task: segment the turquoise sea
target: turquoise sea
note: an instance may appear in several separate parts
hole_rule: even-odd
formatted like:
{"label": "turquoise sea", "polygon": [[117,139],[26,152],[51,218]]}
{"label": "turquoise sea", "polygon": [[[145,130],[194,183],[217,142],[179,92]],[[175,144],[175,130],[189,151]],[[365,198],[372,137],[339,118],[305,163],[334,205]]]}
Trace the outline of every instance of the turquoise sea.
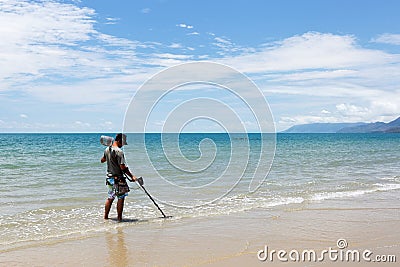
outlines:
{"label": "turquoise sea", "polygon": [[[277,134],[273,164],[259,156],[263,137],[259,134],[202,134],[171,135],[149,134],[144,135],[146,151],[142,150],[136,141],[142,139],[132,134],[128,139],[129,146],[124,147],[130,169],[138,176],[143,176],[146,188],[155,199],[166,214],[173,216],[172,222],[198,217],[215,216],[257,209],[269,209],[273,207],[284,207],[289,204],[302,206],[311,203],[343,198],[356,200],[360,196],[392,192],[398,195],[400,191],[400,134]],[[2,151],[0,159],[0,251],[8,251],[20,248],[94,236],[98,233],[119,227],[134,227],[138,224],[146,224],[150,227],[158,227],[160,214],[151,201],[137,185],[131,183],[131,191],[126,201],[122,226],[113,220],[105,222],[102,218],[106,193],[105,178],[106,166],[99,162],[105,148],[99,142],[100,136],[107,133],[87,134],[0,134]],[[270,166],[270,171],[265,181],[253,193],[249,193],[249,184],[256,169],[269,170]],[[110,217],[117,217],[114,206]],[[272,151],[273,145],[267,146]]]}

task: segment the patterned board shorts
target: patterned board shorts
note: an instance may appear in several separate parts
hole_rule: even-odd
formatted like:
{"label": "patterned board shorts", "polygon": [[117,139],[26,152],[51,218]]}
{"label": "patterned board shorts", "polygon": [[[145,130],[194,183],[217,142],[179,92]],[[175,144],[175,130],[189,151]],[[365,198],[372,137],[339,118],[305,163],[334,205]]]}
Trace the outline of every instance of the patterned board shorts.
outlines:
{"label": "patterned board shorts", "polygon": [[128,193],[123,194],[121,195],[117,195],[116,190],[114,184],[114,178],[107,178],[108,184],[107,182],[108,194],[108,199],[115,199],[117,197],[119,199],[124,199],[127,195],[128,197]]}

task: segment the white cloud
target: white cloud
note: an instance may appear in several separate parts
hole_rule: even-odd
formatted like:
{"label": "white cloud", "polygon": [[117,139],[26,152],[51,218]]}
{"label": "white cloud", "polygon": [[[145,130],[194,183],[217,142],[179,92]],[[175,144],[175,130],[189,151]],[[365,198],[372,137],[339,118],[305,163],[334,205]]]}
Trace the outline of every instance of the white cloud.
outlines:
{"label": "white cloud", "polygon": [[52,68],[62,68],[74,64],[71,60],[73,56],[68,53],[76,46],[77,42],[89,40],[94,32],[92,16],[94,11],[87,8],[78,8],[72,5],[52,2],[37,2],[15,1],[9,0],[0,3],[0,55],[2,62],[0,69],[0,79],[11,78],[16,75],[32,75],[36,77],[42,75],[44,70]]}
{"label": "white cloud", "polygon": [[177,24],[176,26],[182,28],[192,29],[195,28],[191,25],[188,25],[184,23],[179,23],[181,24]]}
{"label": "white cloud", "polygon": [[341,104],[336,105],[337,110],[346,117],[354,118],[355,117],[362,118],[366,117],[366,115],[370,114],[370,110],[368,108],[364,107],[356,106],[358,105],[348,104],[343,103]]}
{"label": "white cloud", "polygon": [[143,8],[142,10],[141,8],[141,13],[146,14],[150,13],[151,9],[149,8]]}
{"label": "white cloud", "polygon": [[[355,67],[366,66],[389,63],[395,60],[393,56],[382,51],[362,48],[356,42],[355,37],[348,35],[340,35],[326,34],[314,32],[309,32],[302,35],[294,36],[272,44],[268,44],[264,47],[254,52],[225,58],[221,61],[228,63],[245,72],[250,73],[258,73],[278,71],[292,71],[318,69],[343,69],[347,70]],[[216,40],[221,44],[229,45],[229,41],[217,37]]]}
{"label": "white cloud", "polygon": [[99,126],[100,129],[109,130],[111,131],[116,128],[113,122],[109,121],[105,121],[99,124],[100,128]]}
{"label": "white cloud", "polygon": [[232,42],[228,40],[221,37],[216,37],[213,39],[219,43],[225,44],[227,45],[231,45],[232,43]]}
{"label": "white cloud", "polygon": [[177,60],[175,59],[182,60],[190,59],[194,56],[190,55],[175,54],[167,53],[162,53],[158,54],[154,54],[155,57],[163,58],[168,59],[172,59]]}
{"label": "white cloud", "polygon": [[298,71],[293,73],[281,73],[277,75],[273,76],[271,76],[271,79],[275,81],[303,81],[319,79],[332,79],[349,77],[353,77],[358,75],[358,72],[355,70],[348,69],[326,70],[322,71],[316,70],[315,71],[311,69],[311,70],[302,71]]}
{"label": "white cloud", "polygon": [[[95,30],[94,10],[51,1],[36,2],[8,0],[0,2],[0,57],[2,61],[0,68],[1,91],[14,91],[18,90],[45,101],[54,101],[60,103],[99,103],[108,99],[119,98],[122,92],[132,94],[132,89],[135,84],[140,84],[161,67],[168,66],[180,60],[179,54],[167,59],[161,53],[162,60],[156,55],[149,59],[149,54],[138,56],[136,50],[139,48],[152,50],[161,47],[161,43],[142,43],[102,33]],[[142,64],[152,64],[156,64],[151,68],[142,68]],[[108,97],[100,97],[104,93]]]}
{"label": "white cloud", "polygon": [[[245,61],[246,59],[246,53],[251,51],[254,49],[245,48],[238,45],[233,42],[229,39],[225,37],[215,37],[215,35],[211,35],[215,38],[213,38],[214,42],[212,44],[220,50],[216,53],[223,57],[222,61],[226,64],[228,65],[235,66],[226,62],[229,60],[234,59],[236,58],[239,62],[242,57]],[[238,56],[233,56],[236,55]]]}
{"label": "white cloud", "polygon": [[28,115],[24,114],[20,114],[20,117],[24,119],[28,118]]}
{"label": "white cloud", "polygon": [[297,115],[295,116],[291,116],[289,117],[285,116],[281,117],[278,123],[282,125],[280,129],[277,130],[279,131],[289,127],[293,125],[305,124],[314,123],[334,123],[343,122],[341,119],[334,116],[328,116],[308,115]]}
{"label": "white cloud", "polygon": [[109,25],[113,25],[117,23],[117,22],[121,19],[117,18],[108,17],[107,19],[106,17],[106,22],[105,24]]}
{"label": "white cloud", "polygon": [[74,127],[81,128],[90,128],[91,126],[91,124],[86,122],[79,121],[75,121],[74,123]]}
{"label": "white cloud", "polygon": [[382,34],[377,37],[373,39],[372,38],[372,42],[381,43],[397,45],[400,45],[400,34],[396,34],[386,33],[384,34]]}
{"label": "white cloud", "polygon": [[67,4],[63,4],[50,1],[38,2],[32,2],[8,0],[1,3],[1,14],[0,18],[2,23],[1,34],[4,35],[11,33],[5,41],[2,37],[2,43],[9,42],[11,38],[14,43],[23,44],[28,43],[33,44],[42,42],[45,43],[52,43],[56,44],[60,43],[72,45],[77,41],[90,40],[90,34],[94,33],[93,24],[94,22],[91,17],[95,14],[94,10],[87,8],[79,8],[73,5]]}
{"label": "white cloud", "polygon": [[397,113],[400,114],[400,107],[398,102],[396,101],[382,101],[379,100],[371,102],[374,109],[379,109],[380,113],[383,115],[389,114],[393,114]]}
{"label": "white cloud", "polygon": [[[90,18],[94,15],[94,10],[86,8],[79,8],[72,5],[53,2],[37,2],[15,1],[10,0],[1,3],[0,14],[0,56],[4,62],[0,68],[0,80],[7,79],[19,84],[21,76],[26,82],[45,77],[47,74],[56,73],[71,77],[76,75],[80,76],[94,69],[100,70],[97,63],[101,61],[107,65],[113,65],[106,57],[93,52],[87,47],[78,45],[94,38],[96,32],[93,28],[94,21]],[[77,71],[77,67],[82,68]],[[87,68],[85,72],[81,70]]]}
{"label": "white cloud", "polygon": [[[131,68],[135,70],[148,61],[143,55],[139,58],[136,51],[138,48],[151,50],[162,45],[157,43],[142,43],[102,33],[94,29],[95,19],[95,11],[88,8],[82,8],[69,4],[60,3],[52,1],[35,2],[8,0],[0,2],[0,57],[2,61],[0,68],[0,78],[3,82],[3,86],[0,90],[14,90],[18,88],[24,88],[36,81],[50,79],[54,82],[58,79],[62,80],[69,79],[75,79],[79,82],[104,77],[112,77],[117,74],[129,72]],[[108,18],[109,22],[116,19]]]}
{"label": "white cloud", "polygon": [[294,125],[314,123],[329,123],[352,122],[372,122],[381,121],[388,122],[398,117],[400,113],[400,109],[398,105],[389,102],[375,102],[367,104],[364,106],[346,103],[340,103],[335,106],[336,110],[331,112],[324,109],[319,113],[314,113],[302,115],[284,116],[280,117],[278,121],[279,126],[278,131],[284,130]]}
{"label": "white cloud", "polygon": [[[400,114],[400,110],[397,101],[400,97],[400,55],[386,52],[375,49],[367,49],[358,44],[356,37],[349,35],[338,35],[310,32],[304,34],[291,37],[278,42],[270,43],[258,48],[252,53],[241,53],[237,55],[227,55],[220,59],[219,62],[232,66],[245,73],[257,83],[267,96],[280,97],[287,95],[296,98],[297,103],[304,103],[304,106],[298,105],[296,110],[284,112],[288,115],[292,113],[293,119],[292,125],[297,123],[355,121],[374,121],[380,119],[392,119]],[[329,114],[320,112],[328,105],[337,106],[337,110]],[[282,116],[279,120],[281,124],[290,126],[289,116]],[[229,40],[216,38],[220,45],[229,48]],[[309,108],[309,101],[313,101],[313,107]]]}
{"label": "white cloud", "polygon": [[182,48],[183,47],[182,44],[178,43],[173,43],[168,47],[173,48]]}
{"label": "white cloud", "polygon": [[[104,103],[107,106],[112,104],[116,110],[117,108],[123,110],[126,106],[135,89],[139,87],[141,82],[142,82],[149,78],[152,73],[148,72],[141,72],[137,71],[131,73],[115,75],[111,77],[104,77],[77,82],[72,85],[70,84],[54,84],[50,83],[46,84],[39,84],[31,85],[29,88],[25,89],[27,93],[35,99],[45,102],[56,103],[89,105],[90,104],[100,104]],[[155,72],[156,68],[152,71]]]}

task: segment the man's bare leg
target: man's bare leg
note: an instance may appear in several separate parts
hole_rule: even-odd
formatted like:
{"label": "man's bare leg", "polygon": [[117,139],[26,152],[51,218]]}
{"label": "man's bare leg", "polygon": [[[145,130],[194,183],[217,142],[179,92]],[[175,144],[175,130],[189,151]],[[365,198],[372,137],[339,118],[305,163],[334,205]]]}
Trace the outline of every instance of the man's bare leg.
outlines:
{"label": "man's bare leg", "polygon": [[118,221],[122,221],[122,216],[124,204],[124,198],[120,198],[122,199],[118,199],[117,205]]}
{"label": "man's bare leg", "polygon": [[113,199],[107,199],[105,203],[105,208],[104,219],[108,219],[108,217],[113,201]]}

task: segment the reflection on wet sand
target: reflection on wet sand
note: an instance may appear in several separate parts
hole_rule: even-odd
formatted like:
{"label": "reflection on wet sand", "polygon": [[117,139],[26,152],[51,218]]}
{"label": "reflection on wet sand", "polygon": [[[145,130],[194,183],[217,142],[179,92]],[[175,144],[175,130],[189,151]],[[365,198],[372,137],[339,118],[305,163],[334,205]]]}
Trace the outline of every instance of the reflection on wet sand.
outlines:
{"label": "reflection on wet sand", "polygon": [[107,232],[106,235],[106,239],[108,251],[108,266],[128,266],[128,249],[125,242],[125,234],[121,228],[117,228],[117,232]]}

